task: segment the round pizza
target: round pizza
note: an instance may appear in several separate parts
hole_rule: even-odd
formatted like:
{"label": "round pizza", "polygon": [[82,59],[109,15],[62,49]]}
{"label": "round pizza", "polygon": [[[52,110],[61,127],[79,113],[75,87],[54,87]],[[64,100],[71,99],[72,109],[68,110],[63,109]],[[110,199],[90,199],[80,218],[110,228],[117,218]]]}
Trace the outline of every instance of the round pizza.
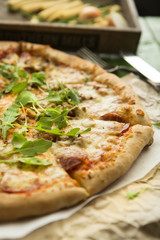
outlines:
{"label": "round pizza", "polygon": [[97,65],[43,45],[21,42],[0,42],[0,49],[0,221],[6,221],[31,216],[36,216],[56,211],[76,204],[99,192],[121,176],[127,171],[145,146],[152,144],[153,132],[150,120],[140,101],[132,89],[119,78],[113,74],[108,73]]}

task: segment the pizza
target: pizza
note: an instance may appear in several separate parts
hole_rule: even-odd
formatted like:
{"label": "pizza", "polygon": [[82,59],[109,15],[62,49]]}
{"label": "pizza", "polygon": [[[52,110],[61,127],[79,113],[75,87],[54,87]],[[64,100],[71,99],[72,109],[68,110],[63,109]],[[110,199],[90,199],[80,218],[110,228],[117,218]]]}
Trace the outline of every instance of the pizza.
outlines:
{"label": "pizza", "polygon": [[5,221],[45,214],[74,205],[101,191],[125,173],[136,159],[145,146],[150,145],[153,140],[153,132],[150,120],[139,99],[130,87],[114,74],[108,73],[97,65],[79,58],[54,49],[49,46],[23,42],[0,42],[0,49],[0,175],[0,220]]}

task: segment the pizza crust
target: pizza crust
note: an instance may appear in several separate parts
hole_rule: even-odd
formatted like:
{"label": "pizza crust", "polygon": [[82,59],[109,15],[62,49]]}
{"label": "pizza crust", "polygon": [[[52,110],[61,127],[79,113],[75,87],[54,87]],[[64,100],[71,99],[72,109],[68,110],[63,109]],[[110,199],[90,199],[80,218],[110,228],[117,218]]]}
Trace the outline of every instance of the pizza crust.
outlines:
{"label": "pizza crust", "polygon": [[104,166],[103,162],[99,163],[98,167],[96,167],[87,171],[80,170],[75,171],[72,175],[72,177],[76,179],[80,184],[82,186],[88,191],[90,195],[97,193],[102,190],[113,182],[121,176],[125,174],[131,166],[145,146],[151,144],[153,139],[153,131],[151,127],[147,126],[136,125],[132,127],[132,131],[133,135],[131,133],[131,137],[128,138],[124,149],[122,152],[117,152],[117,157],[113,164],[106,166]]}
{"label": "pizza crust", "polygon": [[0,193],[0,221],[5,221],[18,219],[24,217],[38,216],[39,215],[45,214],[56,211],[60,209],[69,207],[74,205],[86,199],[88,195],[84,188],[78,187],[71,187],[66,188],[64,184],[62,187],[60,183],[58,188],[58,185],[55,190],[54,187],[50,187],[47,189],[43,189],[39,191],[35,192],[28,193],[22,194],[24,193],[14,194]]}

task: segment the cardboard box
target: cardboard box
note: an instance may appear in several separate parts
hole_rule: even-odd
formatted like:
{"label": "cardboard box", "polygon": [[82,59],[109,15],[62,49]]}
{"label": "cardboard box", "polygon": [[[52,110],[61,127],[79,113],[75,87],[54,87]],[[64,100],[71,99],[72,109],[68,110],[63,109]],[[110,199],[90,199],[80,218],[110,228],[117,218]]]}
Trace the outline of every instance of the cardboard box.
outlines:
{"label": "cardboard box", "polygon": [[[0,40],[22,41],[20,40],[31,42],[44,44],[48,44],[55,48],[68,51],[75,51],[81,47],[86,46],[92,50],[96,52],[107,53],[117,53],[121,50],[131,51],[135,53],[137,48],[141,32],[140,27],[138,21],[138,16],[135,5],[133,0],[125,0],[109,1],[110,2],[115,2],[121,5],[124,16],[128,22],[129,26],[123,29],[119,29],[114,27],[99,27],[83,25],[56,24],[54,23],[32,23],[27,19],[26,19],[19,13],[12,13],[7,10],[6,0],[1,0],[0,15]],[[109,0],[104,0],[102,1],[108,3]]]}

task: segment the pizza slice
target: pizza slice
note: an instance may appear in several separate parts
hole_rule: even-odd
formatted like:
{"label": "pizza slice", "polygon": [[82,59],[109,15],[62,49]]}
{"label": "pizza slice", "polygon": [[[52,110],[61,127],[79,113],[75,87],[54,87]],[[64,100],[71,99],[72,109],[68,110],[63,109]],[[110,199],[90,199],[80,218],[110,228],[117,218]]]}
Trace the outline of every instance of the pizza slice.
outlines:
{"label": "pizza slice", "polygon": [[114,121],[92,120],[86,120],[86,119],[81,122],[82,126],[90,125],[92,130],[89,132],[74,140],[69,146],[63,142],[59,143],[59,146],[54,149],[54,153],[56,156],[57,162],[69,173],[71,177],[75,179],[79,182],[81,186],[85,188],[90,195],[97,193],[103,189],[125,173],[129,169],[144,147],[151,144],[153,135],[153,130],[148,126],[137,125],[131,126],[127,123],[121,123]]}

